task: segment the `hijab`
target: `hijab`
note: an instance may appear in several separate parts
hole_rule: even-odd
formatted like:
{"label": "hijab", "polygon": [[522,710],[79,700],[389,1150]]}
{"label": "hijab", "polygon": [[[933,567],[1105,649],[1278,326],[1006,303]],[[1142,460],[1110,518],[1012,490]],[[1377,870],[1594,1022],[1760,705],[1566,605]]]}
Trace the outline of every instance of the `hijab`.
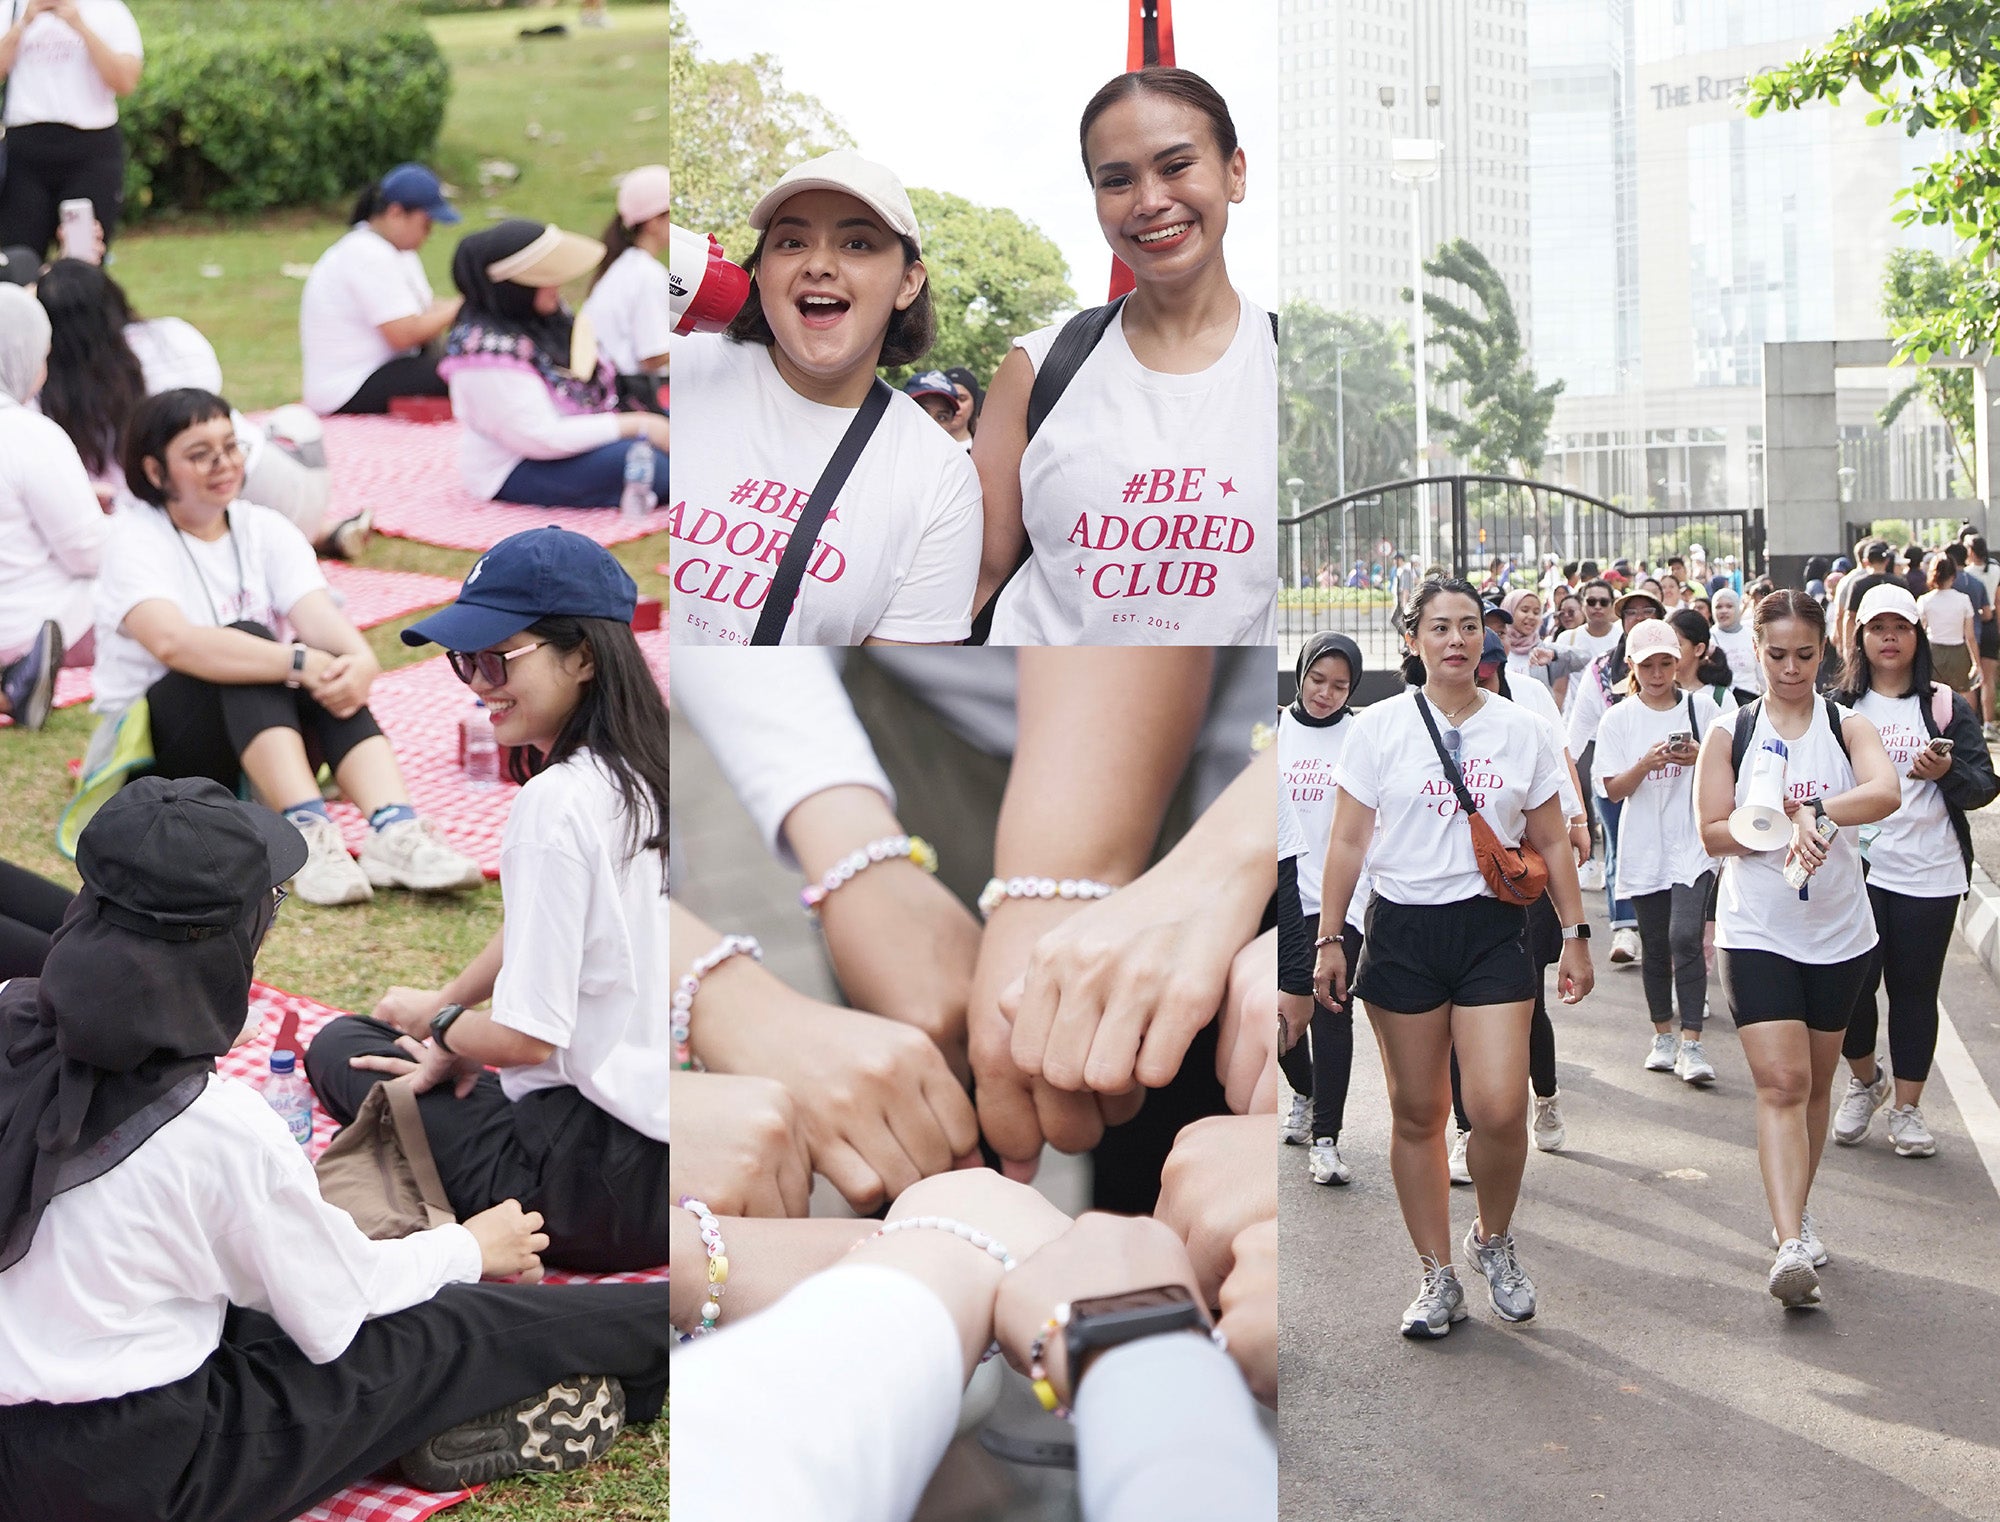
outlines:
{"label": "hijab", "polygon": [[49,317],[39,301],[20,286],[0,283],[0,408],[27,404],[35,393],[42,367],[50,353],[51,333]]}
{"label": "hijab", "polygon": [[[1334,726],[1350,715],[1355,691],[1359,685],[1364,669],[1361,653],[1357,643],[1343,633],[1321,632],[1310,636],[1302,646],[1296,664],[1296,684],[1300,694],[1289,707],[1293,720],[1308,727],[1321,728]],[[1331,654],[1345,659],[1349,669],[1350,689],[1348,702],[1324,718],[1315,717],[1304,707],[1302,695],[1305,676],[1317,662]]]}
{"label": "hijab", "polygon": [[512,218],[461,239],[452,259],[452,277],[465,302],[448,336],[439,372],[447,378],[458,368],[514,368],[532,371],[549,388],[559,409],[572,415],[611,412],[616,404],[615,371],[601,360],[595,375],[579,377],[569,370],[575,318],[564,308],[546,316],[535,310],[536,289],[513,280],[495,281],[488,274],[489,267],[526,248],[544,233],[544,224]]}
{"label": "hijab", "polygon": [[1524,588],[1509,592],[1500,605],[1511,621],[1502,636],[1507,652],[1511,655],[1525,654],[1533,650],[1539,642],[1539,627],[1531,627],[1524,631],[1518,628],[1516,617],[1518,608],[1524,599],[1535,594],[1532,589]]}

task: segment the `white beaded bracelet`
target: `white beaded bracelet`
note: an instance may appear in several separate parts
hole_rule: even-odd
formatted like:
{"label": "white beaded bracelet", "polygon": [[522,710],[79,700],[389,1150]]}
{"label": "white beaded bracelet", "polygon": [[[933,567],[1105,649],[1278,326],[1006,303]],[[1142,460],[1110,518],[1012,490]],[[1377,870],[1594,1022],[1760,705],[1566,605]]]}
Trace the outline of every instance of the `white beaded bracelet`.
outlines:
{"label": "white beaded bracelet", "polygon": [[809,884],[800,891],[800,903],[808,917],[817,922],[821,905],[827,897],[872,865],[889,860],[909,860],[928,873],[936,874],[938,861],[935,849],[921,837],[904,834],[874,840],[848,854],[827,871],[817,884]]}
{"label": "white beaded bracelet", "polygon": [[871,1241],[899,1231],[918,1229],[936,1229],[948,1232],[972,1245],[1000,1263],[1004,1271],[1011,1271],[1018,1265],[1015,1256],[1003,1245],[986,1233],[961,1221],[941,1216],[926,1216],[901,1219],[887,1223],[861,1241]]}
{"label": "white beaded bracelet", "polygon": [[729,1271],[729,1264],[718,1221],[705,1203],[694,1196],[682,1196],[678,1205],[696,1216],[707,1262],[707,1298],[701,1308],[699,1324],[691,1331],[682,1335],[680,1340],[684,1344],[714,1331],[718,1322]]}
{"label": "white beaded bracelet", "polygon": [[1023,876],[1004,879],[992,877],[979,895],[977,902],[983,918],[989,918],[1001,904],[1011,899],[1074,900],[1093,900],[1105,898],[1115,891],[1116,886],[1089,879],[1055,879],[1046,877]]}
{"label": "white beaded bracelet", "polygon": [[733,955],[746,954],[761,963],[762,953],[761,945],[755,938],[742,935],[727,935],[713,948],[698,959],[676,985],[670,1001],[670,1030],[675,1068],[684,1071],[704,1071],[702,1064],[693,1057],[689,1046],[692,1004],[704,977],[716,967]]}

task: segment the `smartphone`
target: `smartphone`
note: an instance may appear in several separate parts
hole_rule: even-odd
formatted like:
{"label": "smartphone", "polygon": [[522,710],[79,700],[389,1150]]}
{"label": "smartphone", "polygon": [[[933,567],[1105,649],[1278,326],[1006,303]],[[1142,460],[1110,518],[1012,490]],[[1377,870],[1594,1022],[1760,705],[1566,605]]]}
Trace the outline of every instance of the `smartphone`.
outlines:
{"label": "smartphone", "polygon": [[1674,733],[1668,736],[1666,742],[1669,749],[1678,752],[1694,749],[1696,744],[1694,733],[1682,731]]}
{"label": "smartphone", "polygon": [[1948,738],[1941,736],[1930,738],[1927,747],[1932,754],[1948,756],[1953,752],[1954,742]]}
{"label": "smartphone", "polygon": [[66,199],[59,203],[60,240],[63,256],[94,264],[98,262],[95,244],[95,214],[93,202],[87,198]]}

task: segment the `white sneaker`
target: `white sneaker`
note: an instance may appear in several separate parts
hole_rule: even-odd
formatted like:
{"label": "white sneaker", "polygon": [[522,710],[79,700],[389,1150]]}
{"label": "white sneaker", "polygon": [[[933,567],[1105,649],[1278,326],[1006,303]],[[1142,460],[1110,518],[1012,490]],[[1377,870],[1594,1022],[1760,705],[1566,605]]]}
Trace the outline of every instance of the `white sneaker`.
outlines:
{"label": "white sneaker", "polygon": [[1579,887],[1584,891],[1602,891],[1605,885],[1604,868],[1601,862],[1593,857],[1585,862],[1579,870]]}
{"label": "white sneaker", "polygon": [[1811,1254],[1800,1239],[1788,1239],[1780,1245],[1767,1283],[1770,1294],[1788,1308],[1798,1308],[1818,1304],[1820,1299],[1819,1277],[1812,1261]]}
{"label": "white sneaker", "polygon": [[1306,1096],[1294,1094],[1281,1131],[1282,1140],[1285,1145],[1306,1145],[1312,1141],[1311,1122],[1311,1100]]}
{"label": "white sneaker", "polygon": [[1458,1185],[1470,1185],[1473,1181],[1469,1169],[1467,1150],[1470,1132],[1455,1130],[1449,1156],[1449,1166],[1451,1182]]}
{"label": "white sneaker", "polygon": [[1531,1095],[1533,1107],[1532,1135],[1535,1146],[1546,1153],[1560,1150],[1566,1142],[1566,1129],[1560,1109],[1560,1092],[1544,1098],[1538,1095]]}
{"label": "white sneaker", "polygon": [[1638,960],[1640,955],[1640,942],[1636,930],[1631,928],[1614,929],[1609,960],[1614,965],[1630,964]]}
{"label": "white sneaker", "polygon": [[1334,1139],[1323,1137],[1314,1140],[1309,1151],[1309,1168],[1314,1182],[1323,1185],[1337,1184],[1344,1185],[1352,1181],[1351,1169],[1340,1156]]}
{"label": "white sneaker", "polygon": [[308,844],[309,858],[293,879],[293,892],[304,901],[321,906],[335,906],[370,901],[373,894],[368,876],[348,853],[337,824],[315,816],[302,823],[294,820]]}
{"label": "white sneaker", "polygon": [[1899,1157],[1930,1157],[1936,1153],[1935,1139],[1928,1130],[1918,1105],[1911,1105],[1889,1107],[1886,1121],[1887,1133]]}
{"label": "white sneaker", "polygon": [[1877,1077],[1871,1084],[1864,1084],[1850,1073],[1845,1094],[1836,1112],[1832,1128],[1834,1141],[1843,1146],[1856,1146],[1865,1139],[1875,1115],[1889,1098],[1891,1077],[1877,1057]]}
{"label": "white sneaker", "polygon": [[478,863],[445,843],[428,820],[409,818],[378,831],[371,829],[360,855],[360,866],[370,884],[378,888],[398,887],[423,892],[453,891],[479,887],[485,880]]}
{"label": "white sneaker", "polygon": [[1440,1338],[1448,1334],[1452,1323],[1466,1318],[1463,1289],[1457,1278],[1454,1266],[1428,1257],[1421,1259],[1426,1274],[1419,1295],[1405,1312],[1399,1329],[1404,1337],[1431,1339]]}
{"label": "white sneaker", "polygon": [[1707,1086],[1715,1081],[1716,1071],[1706,1057],[1699,1040],[1683,1039],[1679,1047],[1673,1070],[1685,1083],[1696,1086]]}
{"label": "white sneaker", "polygon": [[1680,1044],[1679,1039],[1673,1032],[1655,1032],[1648,1056],[1643,1064],[1646,1071],[1675,1072]]}
{"label": "white sneaker", "polygon": [[[1803,1245],[1815,1268],[1827,1266],[1831,1255],[1816,1230],[1816,1221],[1810,1209],[1803,1212],[1799,1240]],[[1773,1248],[1781,1246],[1775,1226],[1770,1234]]]}

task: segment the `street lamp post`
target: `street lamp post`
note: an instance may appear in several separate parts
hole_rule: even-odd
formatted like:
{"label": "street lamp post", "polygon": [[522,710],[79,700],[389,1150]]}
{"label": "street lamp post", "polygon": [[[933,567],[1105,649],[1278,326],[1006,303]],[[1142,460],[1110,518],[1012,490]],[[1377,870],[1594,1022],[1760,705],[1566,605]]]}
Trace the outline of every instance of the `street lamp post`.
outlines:
{"label": "street lamp post", "polygon": [[[1423,304],[1423,243],[1421,223],[1421,185],[1439,175],[1441,144],[1429,136],[1418,138],[1391,138],[1391,176],[1410,185],[1411,195],[1412,259],[1413,278],[1411,316],[1412,365],[1416,418],[1416,476],[1427,476],[1429,442]],[[1430,504],[1420,489],[1419,552],[1424,571],[1430,570],[1433,552]],[[1395,88],[1384,85],[1377,94],[1385,112],[1394,108]],[[1434,108],[1439,102],[1436,86],[1426,89],[1426,102]]]}
{"label": "street lamp post", "polygon": [[1346,495],[1344,405],[1344,382],[1343,365],[1345,350],[1336,345],[1336,445],[1337,467],[1337,497]]}
{"label": "street lamp post", "polygon": [[1291,526],[1291,547],[1294,565],[1294,577],[1296,585],[1302,589],[1307,585],[1301,560],[1300,539],[1300,528],[1297,520],[1301,511],[1301,496],[1305,483],[1301,478],[1294,477],[1287,480],[1286,487],[1291,496],[1293,522]]}

